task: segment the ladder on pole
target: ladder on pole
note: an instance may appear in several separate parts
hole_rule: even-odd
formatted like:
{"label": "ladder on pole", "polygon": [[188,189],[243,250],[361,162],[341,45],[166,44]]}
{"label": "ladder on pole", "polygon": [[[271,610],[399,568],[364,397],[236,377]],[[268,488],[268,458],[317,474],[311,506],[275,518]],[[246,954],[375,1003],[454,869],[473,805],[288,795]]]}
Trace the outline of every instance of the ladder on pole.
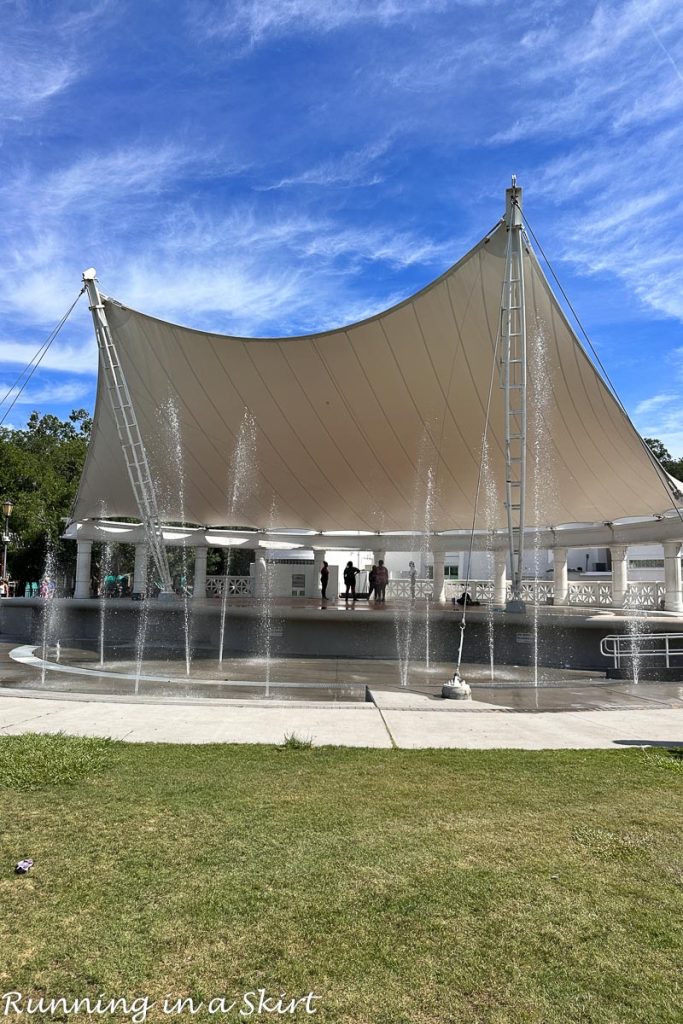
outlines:
{"label": "ladder on pole", "polygon": [[505,495],[511,575],[511,598],[513,603],[521,603],[524,548],[527,418],[527,357],[522,224],[521,207],[522,191],[513,175],[511,188],[506,190],[506,221],[508,233],[502,308],[502,331],[501,381],[504,391],[505,413]]}
{"label": "ladder on pole", "polygon": [[88,294],[103,371],[119,437],[133,492],[145,531],[149,548],[162,585],[162,593],[171,594],[173,589],[153,480],[132,400],[97,285],[94,268],[84,272],[83,279]]}

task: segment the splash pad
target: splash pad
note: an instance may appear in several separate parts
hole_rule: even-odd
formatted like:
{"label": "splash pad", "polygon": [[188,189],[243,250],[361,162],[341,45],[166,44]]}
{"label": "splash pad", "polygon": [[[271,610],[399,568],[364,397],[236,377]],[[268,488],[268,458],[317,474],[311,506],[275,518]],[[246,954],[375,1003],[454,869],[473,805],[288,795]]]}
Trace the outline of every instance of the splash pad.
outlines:
{"label": "splash pad", "polygon": [[[51,610],[53,621],[61,623],[59,645],[54,637],[44,648],[34,641],[11,655],[28,670],[20,685],[23,689],[166,700],[262,700],[355,702],[367,700],[368,690],[392,690],[438,697],[445,680],[452,674],[452,654],[458,629],[458,615],[452,608],[430,609],[431,657],[429,665],[417,652],[407,667],[396,655],[394,610],[346,609],[343,602],[322,607],[319,602],[273,602],[270,654],[267,658],[253,653],[262,617],[257,602],[242,602],[239,608],[231,608],[226,623],[231,648],[218,658],[218,638],[222,620],[220,604],[192,609],[194,645],[187,675],[184,644],[178,640],[185,609],[154,601],[148,615],[149,637],[142,665],[137,661],[135,640],[141,602],[112,600],[103,664],[98,633],[100,620],[97,603],[56,600]],[[609,661],[600,655],[600,639],[624,627],[624,618],[607,613],[588,614],[551,608],[540,609],[540,639],[533,641],[533,616],[496,613],[497,660],[492,673],[489,661],[489,610],[472,608],[467,656],[461,673],[471,687],[473,699],[528,708],[568,709],[605,700],[606,691],[615,684],[608,679]],[[14,635],[21,635],[19,612],[23,613],[26,641],[37,635],[30,625],[34,615],[37,623],[46,602],[14,602]],[[671,629],[671,619],[654,612],[647,621],[652,631]],[[413,606],[415,636],[419,634],[426,612]],[[644,665],[640,681],[642,700],[652,682]],[[547,664],[533,662],[539,654]]]}

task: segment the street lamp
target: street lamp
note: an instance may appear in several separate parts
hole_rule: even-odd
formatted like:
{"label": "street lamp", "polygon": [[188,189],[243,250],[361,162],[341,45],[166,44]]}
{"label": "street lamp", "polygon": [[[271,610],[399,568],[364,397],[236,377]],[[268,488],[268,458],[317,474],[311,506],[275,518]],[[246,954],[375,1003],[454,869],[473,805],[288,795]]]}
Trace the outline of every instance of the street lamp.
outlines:
{"label": "street lamp", "polygon": [[4,581],[7,577],[7,556],[9,540],[9,519],[12,513],[14,505],[13,501],[9,499],[5,499],[2,504],[2,510],[4,517],[3,546],[2,573],[2,578]]}

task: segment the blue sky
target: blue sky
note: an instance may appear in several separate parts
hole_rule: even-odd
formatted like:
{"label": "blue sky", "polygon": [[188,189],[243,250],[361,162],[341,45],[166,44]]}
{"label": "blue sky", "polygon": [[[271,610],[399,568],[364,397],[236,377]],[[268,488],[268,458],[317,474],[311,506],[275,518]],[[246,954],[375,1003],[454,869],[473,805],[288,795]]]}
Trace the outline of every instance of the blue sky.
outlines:
{"label": "blue sky", "polygon": [[[528,1],[518,5],[492,0],[273,0],[45,2],[0,0],[0,382],[8,387],[77,294],[83,268],[96,266],[103,291],[147,312],[198,327],[235,334],[279,335],[332,327],[377,312],[429,282],[455,261],[499,219],[511,172],[525,188],[525,211],[579,313],[615,385],[641,432],[662,438],[675,456],[683,456],[683,242],[678,220],[683,206],[683,5],[680,0]],[[6,421],[19,427],[33,408],[65,415],[74,407],[92,407],[97,360],[88,311],[82,302]]]}

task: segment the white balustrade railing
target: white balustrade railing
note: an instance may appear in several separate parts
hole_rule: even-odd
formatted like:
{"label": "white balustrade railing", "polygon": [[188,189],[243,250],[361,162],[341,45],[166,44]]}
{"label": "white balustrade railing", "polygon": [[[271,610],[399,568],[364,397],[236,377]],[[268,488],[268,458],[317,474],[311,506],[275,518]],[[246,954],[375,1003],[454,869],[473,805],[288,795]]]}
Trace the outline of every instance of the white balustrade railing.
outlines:
{"label": "white balustrade railing", "polygon": [[610,582],[592,581],[570,582],[568,586],[568,601],[569,605],[588,606],[612,606],[612,587]]}
{"label": "white balustrade railing", "polygon": [[413,582],[408,578],[395,578],[388,581],[386,592],[387,596],[398,598],[410,598],[431,599],[433,596],[433,580],[428,578],[416,578]]}
{"label": "white balustrade railing", "polygon": [[[470,580],[467,584],[467,589],[473,601],[477,601],[483,604],[489,604],[493,599],[493,582],[485,580]],[[445,596],[447,601],[460,598],[466,589],[466,580],[459,580],[447,579],[445,583]]]}
{"label": "white balustrade railing", "polygon": [[[487,604],[494,601],[494,583],[489,580],[471,580],[467,581],[463,580],[446,580],[445,591],[447,600],[460,598],[467,587],[467,589],[473,601],[478,601],[482,604]],[[553,583],[545,580],[524,580],[522,586],[522,600],[528,603],[548,604],[552,602],[553,594]],[[508,582],[506,589],[506,598],[511,598],[511,586]]]}
{"label": "white balustrade railing", "polygon": [[[594,607],[611,607],[613,602],[611,581],[588,580],[586,581],[571,581],[568,585],[568,604],[577,606]],[[660,608],[665,595],[665,585],[661,582],[631,582],[628,586],[624,604],[626,608],[649,610]],[[529,604],[553,604],[554,584],[552,580],[524,580],[522,584],[522,599]],[[470,580],[467,585],[473,600],[488,603],[493,600],[493,585],[492,581]],[[465,590],[466,580],[447,580],[445,590],[447,599],[459,598]],[[508,582],[506,589],[506,598],[511,597],[511,588]]]}
{"label": "white balustrade railing", "polygon": [[553,583],[546,580],[530,580],[522,582],[522,600],[532,604],[550,604],[553,600]]}
{"label": "white balustrade railing", "polygon": [[207,597],[215,597],[222,598],[227,586],[227,596],[253,596],[253,577],[249,576],[224,576],[212,575],[206,577],[206,593]]}
{"label": "white balustrade railing", "polygon": [[656,609],[660,608],[665,596],[665,584],[660,582],[652,581],[654,582],[639,582],[629,583],[625,597],[624,603],[624,607],[629,608]]}
{"label": "white balustrade railing", "polygon": [[[568,582],[568,604],[573,606],[596,607],[612,607],[612,581],[587,580]],[[628,586],[624,604],[624,608],[648,610],[661,608],[665,593],[665,585],[661,582],[630,582]],[[489,580],[460,580],[446,579],[444,586],[446,600],[457,599],[462,596],[466,586],[473,600],[487,605],[494,600],[494,583]],[[207,576],[206,593],[208,597],[222,597],[226,586],[228,596],[253,596],[253,576]],[[396,598],[433,599],[433,580],[429,578],[415,578],[413,593],[412,580],[405,578],[389,579],[386,596]],[[522,600],[531,604],[549,604],[553,603],[554,585],[552,580],[524,580],[522,584]],[[512,596],[509,582],[506,589],[506,597]]]}

